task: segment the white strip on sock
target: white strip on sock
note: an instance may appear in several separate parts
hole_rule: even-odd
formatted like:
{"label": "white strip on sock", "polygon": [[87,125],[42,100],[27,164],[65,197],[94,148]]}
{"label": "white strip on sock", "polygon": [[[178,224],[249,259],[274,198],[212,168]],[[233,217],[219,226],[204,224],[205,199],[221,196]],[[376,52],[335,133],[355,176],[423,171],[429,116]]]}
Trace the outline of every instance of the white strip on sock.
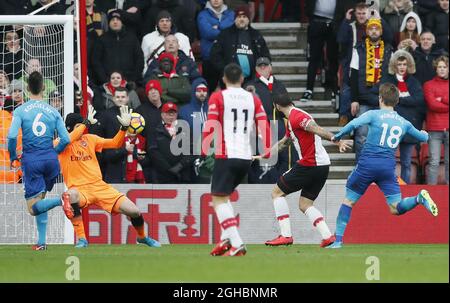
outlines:
{"label": "white strip on sock", "polygon": [[[231,237],[229,235],[228,233],[228,230],[224,230],[221,226],[221,233],[220,240],[222,241]],[[231,202],[228,200],[226,204],[230,209],[234,217],[234,212]]]}
{"label": "white strip on sock", "polygon": [[[319,222],[315,226],[321,235],[322,239],[326,239],[330,237],[332,235],[325,221],[325,219],[324,219]],[[313,206],[311,206],[305,211],[305,215],[308,217],[312,224],[320,217],[324,218],[321,212]]]}
{"label": "white strip on sock", "polygon": [[[232,209],[226,204],[228,203],[223,203],[221,204],[220,204],[215,208],[216,214],[218,218],[219,223],[221,223],[228,219],[233,219],[234,215]],[[230,239],[232,247],[240,247],[243,243],[243,242],[238,232],[238,230],[236,226],[230,226],[232,227],[228,227],[225,231],[228,235],[228,238]]]}
{"label": "white strip on sock", "polygon": [[285,197],[278,197],[273,200],[275,212],[277,219],[282,216],[288,216],[279,221],[278,219],[278,221],[280,228],[280,232],[283,237],[292,237],[291,228],[289,214],[289,208]]}

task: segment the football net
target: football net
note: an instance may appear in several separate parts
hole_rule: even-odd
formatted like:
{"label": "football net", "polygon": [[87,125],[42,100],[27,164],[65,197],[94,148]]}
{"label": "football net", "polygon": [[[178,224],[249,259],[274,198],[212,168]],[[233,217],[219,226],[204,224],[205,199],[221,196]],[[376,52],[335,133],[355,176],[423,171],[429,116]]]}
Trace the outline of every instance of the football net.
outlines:
{"label": "football net", "polygon": [[[1,16],[0,22],[0,162],[0,244],[15,244],[36,243],[37,235],[34,217],[29,214],[24,197],[23,185],[20,170],[11,170],[7,145],[7,135],[11,122],[13,110],[28,99],[27,82],[29,74],[35,71],[40,71],[44,78],[44,101],[57,108],[63,117],[69,113],[73,112],[74,99],[73,94],[73,16],[55,16]],[[47,230],[47,243],[70,243],[73,239],[73,229],[59,206],[49,211]],[[58,182],[47,196],[50,197],[60,195],[65,187],[60,176]],[[21,138],[17,145],[21,148]]]}

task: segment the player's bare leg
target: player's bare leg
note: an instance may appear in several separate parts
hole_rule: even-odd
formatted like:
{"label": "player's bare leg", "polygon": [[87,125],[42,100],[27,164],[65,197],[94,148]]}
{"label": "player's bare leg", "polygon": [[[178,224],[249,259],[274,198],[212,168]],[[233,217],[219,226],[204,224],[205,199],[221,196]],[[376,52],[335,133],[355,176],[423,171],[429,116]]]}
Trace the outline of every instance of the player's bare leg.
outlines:
{"label": "player's bare leg", "polygon": [[232,207],[229,203],[229,196],[217,196],[213,195],[212,198],[213,205],[219,222],[223,230],[226,234],[228,238],[220,241],[214,248],[211,252],[211,255],[216,256],[222,255],[227,256],[241,256],[245,255],[246,251],[245,247],[237,229],[237,221],[234,215]]}
{"label": "player's bare leg", "polygon": [[48,211],[53,208],[62,204],[60,198],[45,198],[46,194],[44,191],[37,196],[26,200],[27,204],[28,210],[31,215],[36,217],[36,221],[38,233],[38,240],[37,244],[32,246],[32,250],[47,250],[46,241],[46,232],[48,220]]}
{"label": "player's bare leg", "polygon": [[327,247],[335,241],[335,237],[330,231],[321,212],[317,208],[312,205],[314,201],[303,196],[301,196],[299,200],[299,208],[308,218],[314,227],[318,230],[321,235],[322,239],[320,246],[323,247]]}
{"label": "player's bare leg", "polygon": [[146,235],[144,227],[144,221],[143,217],[135,203],[128,199],[129,198],[124,197],[120,205],[119,209],[119,213],[123,214],[129,217],[133,226],[138,233],[137,242],[143,244],[145,244],[151,247],[161,247],[161,244],[157,241],[147,236]]}
{"label": "player's bare leg", "polygon": [[289,245],[293,244],[293,240],[291,230],[289,208],[285,197],[286,195],[279,187],[276,183],[272,191],[272,199],[274,206],[276,217],[279,224],[280,230],[280,234],[277,238],[265,242],[266,245],[270,246]]}

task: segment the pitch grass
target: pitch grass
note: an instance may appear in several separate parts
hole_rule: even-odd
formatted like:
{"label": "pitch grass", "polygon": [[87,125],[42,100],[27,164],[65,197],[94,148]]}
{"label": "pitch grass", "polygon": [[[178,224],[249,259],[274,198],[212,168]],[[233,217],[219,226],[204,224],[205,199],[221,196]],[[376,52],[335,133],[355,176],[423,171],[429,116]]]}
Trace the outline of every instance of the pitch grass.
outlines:
{"label": "pitch grass", "polygon": [[370,256],[376,256],[380,263],[380,282],[449,282],[449,245],[347,245],[341,250],[322,249],[315,245],[295,245],[288,247],[268,247],[261,245],[248,245],[248,254],[244,257],[212,257],[208,254],[213,245],[166,245],[161,248],[151,248],[141,245],[91,245],[85,249],[76,249],[68,245],[50,245],[48,251],[32,251],[28,245],[0,246],[0,282],[68,282],[65,277],[67,268],[66,258],[70,256],[78,256],[80,264],[80,282],[263,282],[367,282],[366,271],[372,263],[366,265],[366,259]]}

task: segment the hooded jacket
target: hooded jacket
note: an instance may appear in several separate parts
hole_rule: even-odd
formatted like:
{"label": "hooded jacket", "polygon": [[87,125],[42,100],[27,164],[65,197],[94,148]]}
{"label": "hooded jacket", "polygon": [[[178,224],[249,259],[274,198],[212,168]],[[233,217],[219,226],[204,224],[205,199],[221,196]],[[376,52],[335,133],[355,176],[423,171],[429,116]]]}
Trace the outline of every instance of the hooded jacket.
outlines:
{"label": "hooded jacket", "polygon": [[[221,19],[218,18],[209,1],[208,1],[206,5],[204,10],[199,13],[197,19],[197,25],[199,30],[201,50],[201,55],[203,60],[209,60],[211,48],[215,39],[217,38],[221,31],[232,26],[234,24],[235,14],[232,10],[228,9],[227,5],[223,5],[221,11]],[[217,28],[213,28],[213,26],[217,26]]]}
{"label": "hooded jacket", "polygon": [[399,32],[402,23],[404,18],[408,13],[413,11],[413,4],[411,0],[405,0],[404,5],[400,10],[395,6],[394,1],[389,1],[388,5],[386,6],[382,15],[383,19],[385,19],[388,24],[390,25],[391,29],[394,33]]}
{"label": "hooded jacket", "polygon": [[[209,94],[204,102],[199,101],[196,96],[195,92],[197,87],[201,84],[207,85],[207,81],[202,77],[197,79],[192,83],[191,96],[190,103],[182,106],[179,109],[178,120],[185,120],[189,124],[192,134],[194,124],[198,125],[203,125],[207,119],[208,105]],[[196,122],[194,123],[194,119]]]}

